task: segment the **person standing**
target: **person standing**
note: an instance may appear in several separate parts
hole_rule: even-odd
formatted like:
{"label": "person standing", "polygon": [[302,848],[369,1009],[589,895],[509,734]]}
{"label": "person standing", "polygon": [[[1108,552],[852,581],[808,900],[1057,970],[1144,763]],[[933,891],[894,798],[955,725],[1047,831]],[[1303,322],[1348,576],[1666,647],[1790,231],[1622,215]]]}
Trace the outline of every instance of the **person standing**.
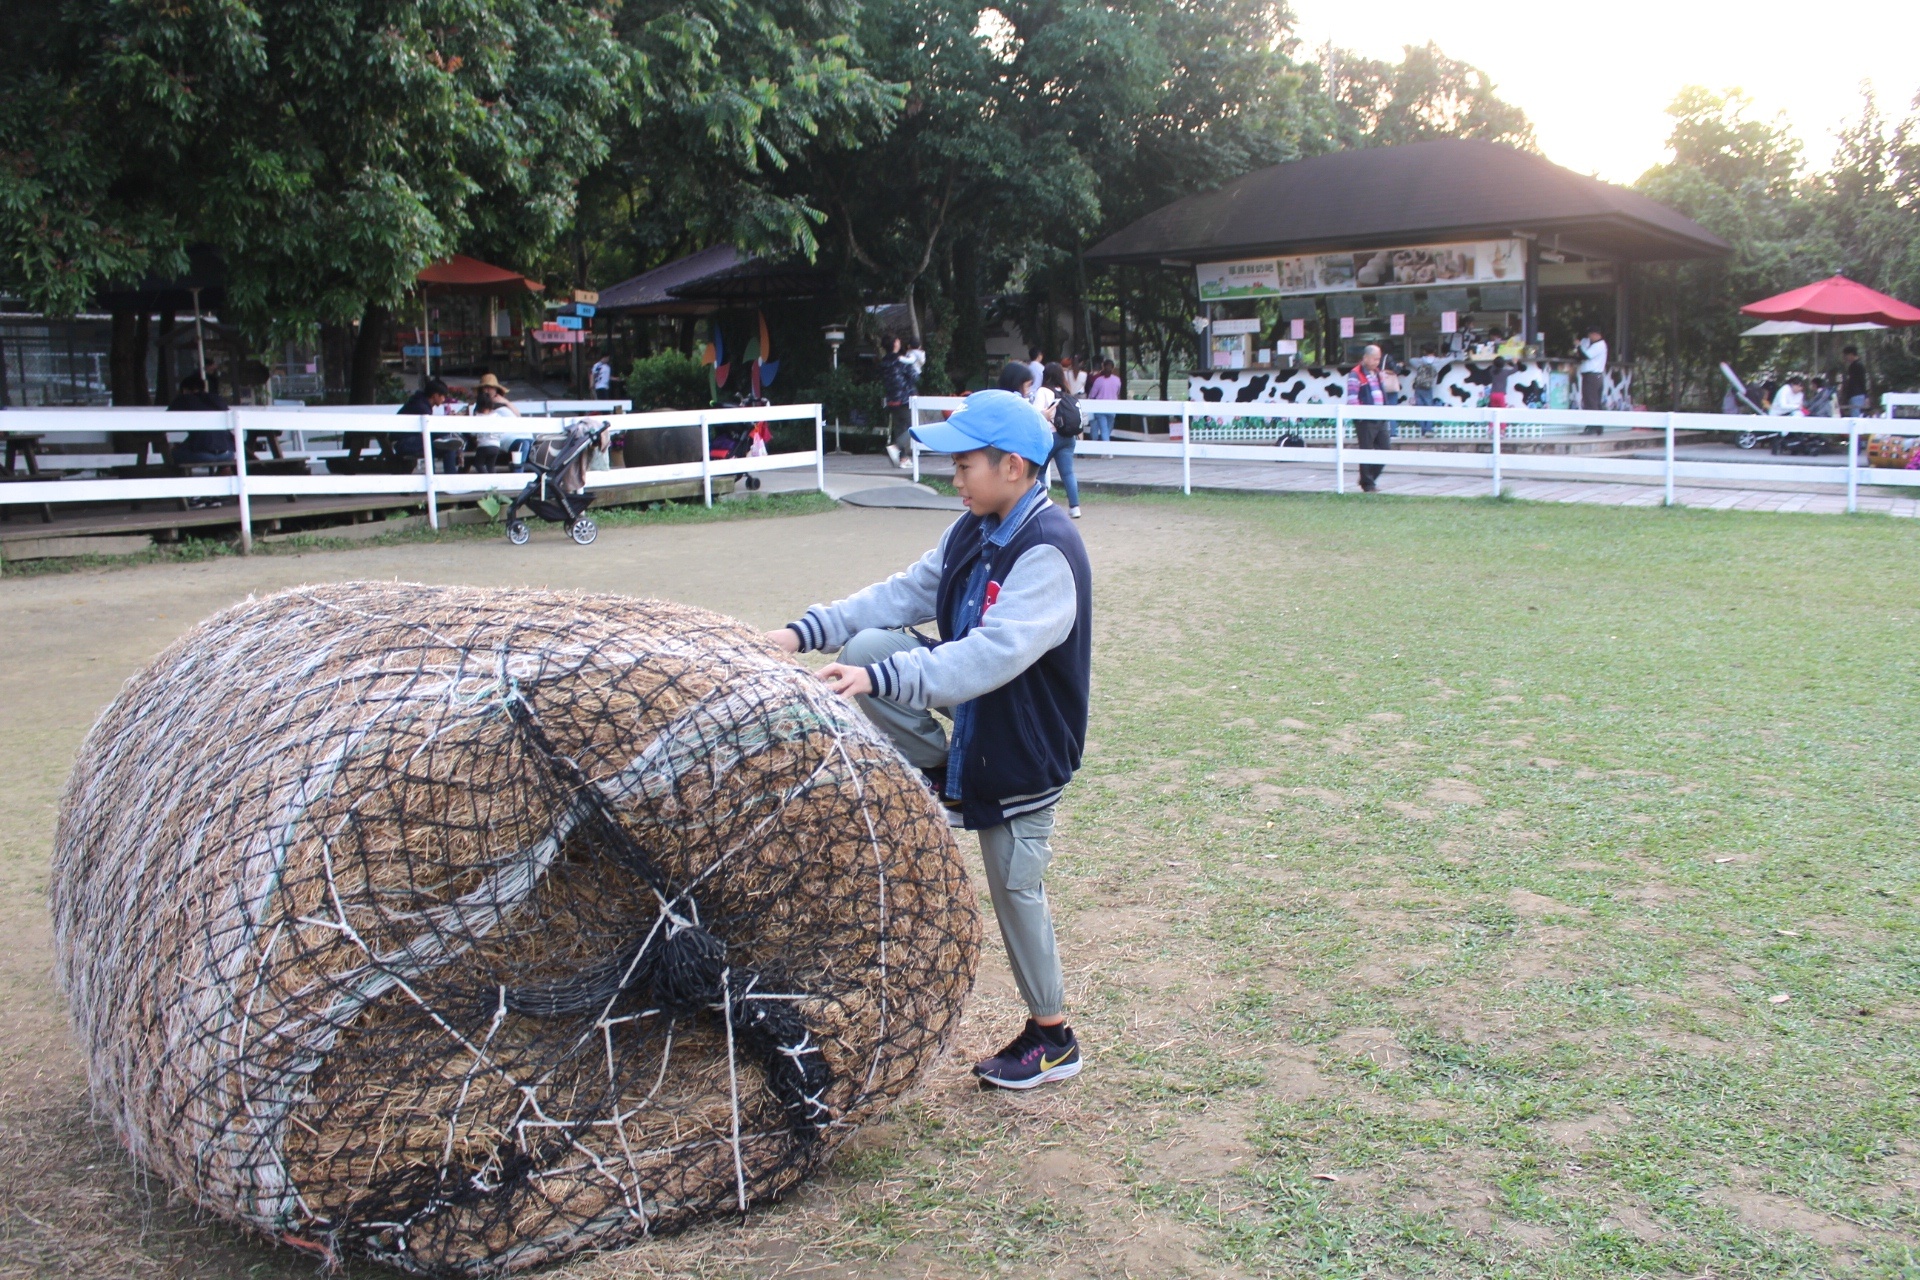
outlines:
{"label": "person standing", "polygon": [[[1102,363],[1099,373],[1089,381],[1089,398],[1097,402],[1117,401],[1122,398],[1121,384],[1113,360],[1107,360]],[[1088,437],[1094,440],[1111,441],[1115,415],[1109,411],[1090,414]]]}
{"label": "person standing", "polygon": [[1846,417],[1856,418],[1864,416],[1868,401],[1866,370],[1856,347],[1848,344],[1843,350],[1843,367],[1839,400]]}
{"label": "person standing", "polygon": [[913,424],[910,400],[918,391],[918,367],[909,355],[901,337],[894,335],[885,340],[886,351],[880,369],[883,396],[893,434],[886,448],[887,455],[896,466],[911,469],[911,458],[904,455],[909,446],[909,433]]}
{"label": "person standing", "polygon": [[1042,348],[1036,345],[1029,347],[1027,366],[1030,376],[1030,397],[1036,397],[1044,384],[1044,364]]}
{"label": "person standing", "polygon": [[591,385],[594,399],[603,400],[611,398],[611,381],[612,367],[608,356],[603,352],[591,367]]}
{"label": "person standing", "polygon": [[[913,428],[922,445],[953,457],[955,489],[967,509],[933,549],[904,571],[837,602],[812,606],[799,619],[764,636],[781,653],[839,649],[837,659],[817,672],[831,690],[852,699],[923,775],[955,824],[977,832],[990,895],[1016,985],[1030,1013],[1024,1027],[1001,1051],[974,1064],[974,1074],[987,1085],[1022,1090],[1071,1077],[1083,1069],[1080,1045],[1066,1020],[1063,972],[1044,882],[1057,806],[1082,759],[1088,719],[1092,633],[1092,571],[1079,533],[1049,500],[1040,477],[1052,448],[1045,420],[1014,390],[976,392],[947,420]],[[934,706],[951,709],[951,736],[930,713]],[[939,629],[937,642],[907,629],[931,621]]]}
{"label": "person standing", "polygon": [[1087,373],[1072,356],[1063,356],[1061,363],[1063,369],[1066,389],[1077,398],[1086,395]]}
{"label": "person standing", "polygon": [[[1583,411],[1594,412],[1603,409],[1604,376],[1607,368],[1608,346],[1599,326],[1591,326],[1577,345],[1582,359],[1578,369],[1581,392],[1581,407]],[[1599,434],[1604,430],[1600,424],[1589,424],[1582,429],[1585,434]]]}
{"label": "person standing", "polygon": [[[1439,363],[1435,344],[1429,343],[1423,345],[1420,355],[1412,361],[1411,386],[1413,402],[1416,406],[1427,407],[1434,405]],[[1429,436],[1434,435],[1434,423],[1424,420],[1420,425],[1420,435]]]}
{"label": "person standing", "polygon": [[1064,365],[1049,362],[1045,367],[1045,391],[1049,394],[1044,408],[1038,396],[1035,402],[1054,430],[1054,442],[1049,461],[1058,472],[1067,495],[1070,518],[1077,519],[1081,517],[1078,486],[1074,468],[1075,443],[1083,428],[1077,397],[1070,389]]}
{"label": "person standing", "polygon": [[[1369,344],[1364,348],[1360,362],[1349,371],[1347,378],[1346,403],[1361,405],[1384,405],[1386,401],[1380,371],[1382,352],[1380,346]],[[1368,450],[1386,450],[1391,448],[1391,438],[1386,421],[1361,418],[1355,422],[1357,447]],[[1363,492],[1376,492],[1378,479],[1385,469],[1383,464],[1366,463],[1359,466],[1359,479]]]}

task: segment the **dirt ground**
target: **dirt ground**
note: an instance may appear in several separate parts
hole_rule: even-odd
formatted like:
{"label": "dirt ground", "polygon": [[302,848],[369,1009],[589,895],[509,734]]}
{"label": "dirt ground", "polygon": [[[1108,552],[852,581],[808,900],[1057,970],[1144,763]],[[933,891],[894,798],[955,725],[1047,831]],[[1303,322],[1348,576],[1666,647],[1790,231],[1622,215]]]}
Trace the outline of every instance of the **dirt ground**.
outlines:
{"label": "dirt ground", "polygon": [[[567,1262],[556,1277],[1089,1277],[1849,1277],[1912,1280],[1920,1271],[1920,1070],[1911,940],[1920,924],[1919,803],[1906,785],[1920,741],[1908,698],[1920,595],[1886,576],[1913,561],[1904,522],[1419,500],[1091,497],[1082,527],[1097,572],[1095,710],[1086,763],[1063,808],[1049,884],[1089,1070],[1070,1084],[1016,1096],[975,1088],[965,1066],[1017,1028],[1021,1014],[994,930],[957,1043],[918,1093],[782,1205],[681,1236]],[[938,536],[945,513],[846,509],[800,517],[604,530],[597,545],[461,541],[1,580],[0,720],[7,751],[0,828],[0,1276],[312,1276],[314,1262],[211,1224],[137,1178],[90,1108],[51,969],[45,897],[55,806],[74,749],[122,681],[197,620],[238,599],[302,582],[382,578],[603,590],[684,600],[768,626],[901,567]],[[1858,671],[1905,672],[1878,687]]]}
{"label": "dirt ground", "polygon": [[[844,508],[827,515],[669,528],[609,529],[587,550],[551,536],[519,550],[494,542],[394,547],[0,580],[0,609],[12,635],[0,681],[10,785],[0,790],[0,1113],[0,1276],[169,1276],[309,1275],[310,1261],[254,1244],[175,1205],[132,1173],[108,1130],[89,1115],[82,1064],[69,1038],[64,1004],[52,980],[45,879],[59,792],[79,741],[122,682],[198,620],[247,596],[320,580],[385,579],[609,591],[690,602],[771,628],[818,600],[834,598],[896,570],[926,549],[952,517],[948,513]],[[1121,558],[1166,522],[1164,516],[1110,507],[1102,519],[1085,521],[1088,540],[1102,555]],[[673,1243],[669,1254],[703,1267],[759,1256],[763,1242],[726,1231]],[[997,1025],[963,1039],[968,1052],[1005,1031],[1013,1007],[1011,980],[996,949],[983,966],[982,992],[998,994]],[[641,1275],[657,1260],[628,1258]]]}

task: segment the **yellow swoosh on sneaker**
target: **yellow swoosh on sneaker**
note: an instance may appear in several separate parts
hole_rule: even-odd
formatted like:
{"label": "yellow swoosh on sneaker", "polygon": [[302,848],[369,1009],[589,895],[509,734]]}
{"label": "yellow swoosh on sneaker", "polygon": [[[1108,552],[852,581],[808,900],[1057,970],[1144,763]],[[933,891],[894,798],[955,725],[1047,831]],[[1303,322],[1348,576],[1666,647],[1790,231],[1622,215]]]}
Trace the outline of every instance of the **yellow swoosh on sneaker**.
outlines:
{"label": "yellow swoosh on sneaker", "polygon": [[1065,1061],[1071,1056],[1073,1050],[1069,1049],[1056,1058],[1049,1059],[1043,1051],[1040,1061],[1040,1068],[1042,1072],[1048,1071]]}

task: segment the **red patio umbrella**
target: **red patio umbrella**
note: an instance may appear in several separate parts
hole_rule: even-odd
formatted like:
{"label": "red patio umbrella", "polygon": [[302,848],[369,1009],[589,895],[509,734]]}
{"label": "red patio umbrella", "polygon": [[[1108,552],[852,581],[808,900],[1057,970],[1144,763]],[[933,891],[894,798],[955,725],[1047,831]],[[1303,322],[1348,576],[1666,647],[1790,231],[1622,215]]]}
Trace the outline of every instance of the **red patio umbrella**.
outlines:
{"label": "red patio umbrella", "polygon": [[1741,313],[1769,320],[1789,320],[1825,326],[1870,322],[1890,327],[1920,326],[1920,310],[1842,276],[1836,276],[1741,307]]}
{"label": "red patio umbrella", "polygon": [[453,293],[508,295],[524,291],[537,293],[545,291],[543,285],[516,272],[489,264],[464,255],[455,255],[447,261],[429,266],[416,276],[419,282],[442,292]]}

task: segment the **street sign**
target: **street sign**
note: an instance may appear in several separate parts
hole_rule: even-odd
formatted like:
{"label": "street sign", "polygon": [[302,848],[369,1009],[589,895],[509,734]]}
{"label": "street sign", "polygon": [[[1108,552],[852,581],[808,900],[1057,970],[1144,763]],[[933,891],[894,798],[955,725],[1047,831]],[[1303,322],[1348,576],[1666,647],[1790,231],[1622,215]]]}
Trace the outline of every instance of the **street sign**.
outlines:
{"label": "street sign", "polygon": [[581,330],[584,326],[584,321],[579,315],[562,315],[556,317],[555,321],[562,329],[573,330]]}
{"label": "street sign", "polygon": [[[429,354],[428,349],[421,345],[404,345],[403,350],[403,358],[423,358]],[[431,347],[430,353],[433,358],[440,358],[443,353],[442,347],[436,344]]]}
{"label": "street sign", "polygon": [[574,304],[573,313],[578,316],[590,318],[597,314],[597,308],[595,304],[582,302]]}
{"label": "street sign", "polygon": [[577,289],[572,292],[573,300],[577,303],[582,303],[590,305],[597,305],[600,296],[598,291]]}

